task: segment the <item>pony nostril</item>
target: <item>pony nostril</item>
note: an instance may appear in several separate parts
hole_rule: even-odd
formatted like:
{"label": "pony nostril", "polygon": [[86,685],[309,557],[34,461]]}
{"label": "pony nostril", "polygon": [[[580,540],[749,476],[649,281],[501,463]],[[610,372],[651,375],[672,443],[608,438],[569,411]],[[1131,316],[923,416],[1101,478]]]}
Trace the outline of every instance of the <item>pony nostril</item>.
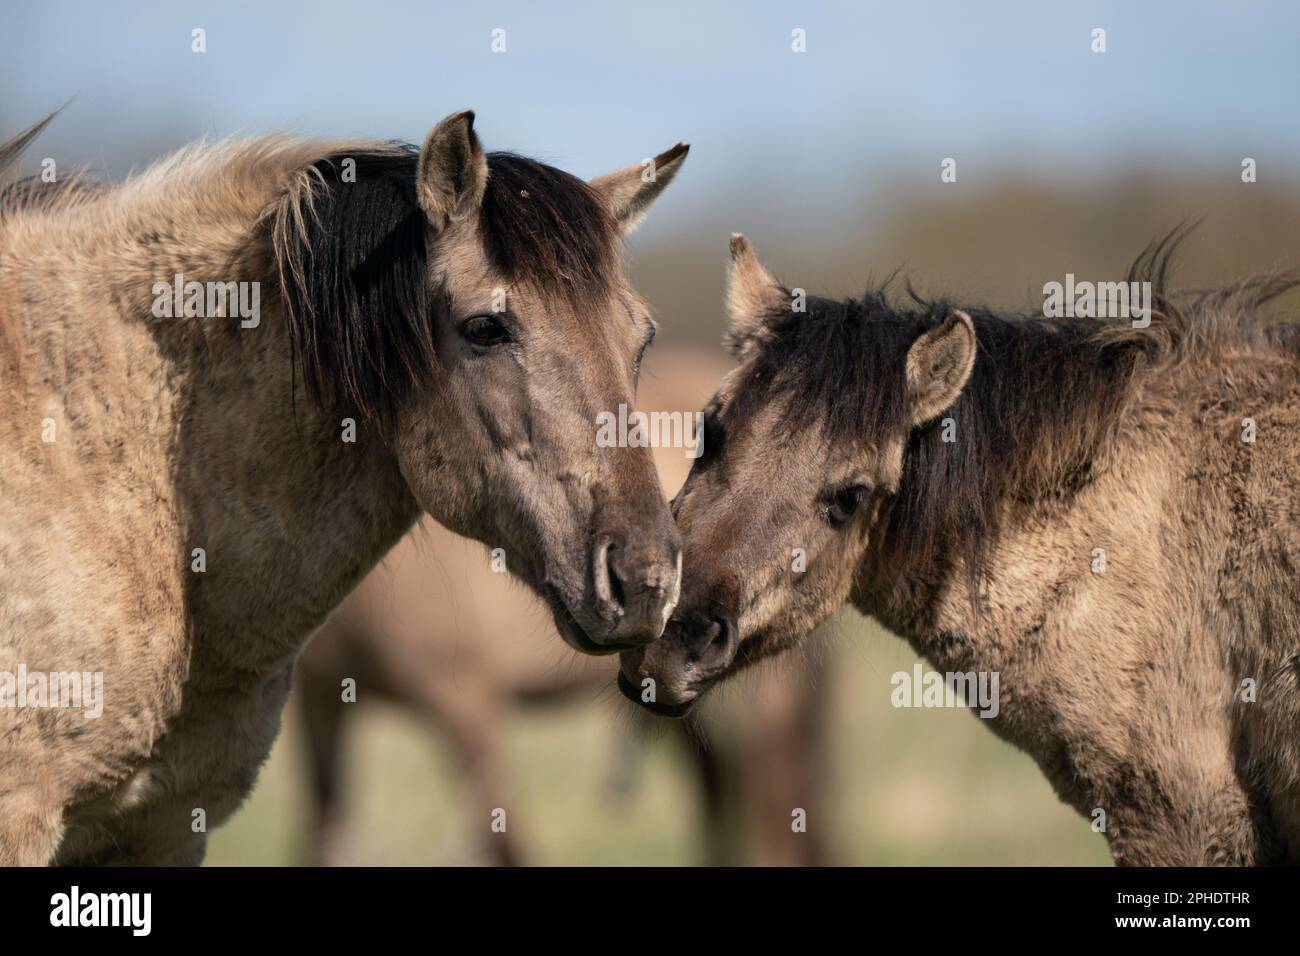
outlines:
{"label": "pony nostril", "polygon": [[617,550],[617,545],[612,544],[607,548],[606,555],[607,575],[609,583],[611,603],[621,610],[626,608],[626,602],[625,587],[614,560],[614,556]]}
{"label": "pony nostril", "polygon": [[619,575],[613,559],[617,546],[607,538],[601,541],[593,555],[593,573],[596,595],[608,616],[617,619],[621,618],[625,611],[625,600],[624,583]]}
{"label": "pony nostril", "polygon": [[713,619],[708,627],[703,633],[703,653],[708,653],[709,650],[718,640],[723,638],[725,634],[725,629],[719,621]]}
{"label": "pony nostril", "polygon": [[734,659],[739,646],[738,631],[734,622],[729,618],[713,618],[700,636],[700,644],[695,656],[700,666],[707,671],[716,672],[728,667]]}
{"label": "pony nostril", "polygon": [[669,564],[666,556],[657,556],[633,539],[605,533],[599,537],[591,559],[597,612],[604,624],[612,628],[605,637],[623,644],[636,645],[657,639],[663,632],[680,592],[680,559],[676,555]]}

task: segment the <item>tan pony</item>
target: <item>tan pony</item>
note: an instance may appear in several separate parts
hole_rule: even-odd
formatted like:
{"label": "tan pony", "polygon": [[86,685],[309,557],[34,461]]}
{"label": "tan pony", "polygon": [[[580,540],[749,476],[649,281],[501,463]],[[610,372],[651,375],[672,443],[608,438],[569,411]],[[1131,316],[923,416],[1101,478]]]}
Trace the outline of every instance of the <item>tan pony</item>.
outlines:
{"label": "tan pony", "polygon": [[686,547],[684,592],[669,632],[651,646],[623,654],[621,684],[625,694],[662,712],[681,713],[704,690],[738,668],[793,645],[847,601],[908,640],[954,688],[999,677],[997,706],[980,708],[988,728],[1030,753],[1061,797],[1107,835],[1114,858],[1124,864],[1300,863],[1300,338],[1295,327],[1261,321],[1257,306],[1297,284],[1290,276],[1264,278],[1171,301],[1163,287],[1175,236],[1150,248],[1128,278],[1150,284],[1152,313],[1123,323],[1008,318],[940,303],[894,304],[881,292],[847,303],[810,297],[804,313],[737,235],[730,302],[739,367],[726,378],[706,411],[705,448],[673,506]]}
{"label": "tan pony", "polygon": [[[619,239],[681,167],[686,145],[589,183],[519,155],[483,152],[468,110],[440,122],[420,149],[372,142],[307,142],[278,136],[189,148],[114,187],[79,179],[16,182],[0,201],[0,801],[0,863],[199,863],[207,830],[229,817],[248,792],[276,734],[300,644],[423,511],[456,531],[488,543],[549,605],[563,639],[585,653],[624,649],[658,637],[679,591],[680,549],[647,448],[597,447],[595,416],[633,400],[639,360],[655,325],[622,273]],[[0,167],[11,167],[40,126],[0,149]]]}

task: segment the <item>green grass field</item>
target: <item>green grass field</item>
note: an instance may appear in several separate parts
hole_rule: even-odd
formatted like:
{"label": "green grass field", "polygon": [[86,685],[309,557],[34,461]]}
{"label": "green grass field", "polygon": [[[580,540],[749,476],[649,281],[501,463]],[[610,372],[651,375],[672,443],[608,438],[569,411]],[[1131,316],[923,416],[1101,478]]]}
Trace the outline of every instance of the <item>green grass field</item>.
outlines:
{"label": "green grass field", "polygon": [[[831,758],[822,805],[826,820],[815,820],[836,863],[896,865],[1108,865],[1104,838],[1058,800],[1029,758],[1003,743],[963,709],[894,709],[890,703],[890,675],[911,668],[916,659],[904,643],[853,616],[843,623],[832,654]],[[622,700],[604,692],[584,702],[515,715],[509,727],[509,825],[531,863],[546,865],[694,864],[701,861],[699,808],[677,741],[657,730],[640,755],[634,790],[621,799],[608,786],[617,739],[633,723]],[[360,864],[426,865],[474,863],[475,837],[489,822],[469,818],[455,766],[446,747],[417,720],[381,704],[358,712],[348,740],[349,858]],[[234,819],[211,837],[207,865],[285,865],[300,862],[305,800],[300,729],[291,708],[281,737],[251,799]],[[741,681],[715,709],[728,728],[740,726],[748,683]]]}

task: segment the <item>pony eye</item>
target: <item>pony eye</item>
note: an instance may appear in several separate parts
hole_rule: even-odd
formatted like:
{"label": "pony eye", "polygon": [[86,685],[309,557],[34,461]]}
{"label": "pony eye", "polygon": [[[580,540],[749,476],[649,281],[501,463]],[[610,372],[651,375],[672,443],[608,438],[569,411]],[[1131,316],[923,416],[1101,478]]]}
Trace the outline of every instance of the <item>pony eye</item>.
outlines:
{"label": "pony eye", "polygon": [[830,498],[827,508],[827,519],[832,526],[839,527],[848,522],[856,512],[862,501],[866,499],[869,490],[863,485],[854,485],[836,491]]}
{"label": "pony eye", "polygon": [[645,355],[648,349],[653,342],[656,336],[657,329],[652,326],[650,334],[641,346],[636,356],[633,367],[634,374],[639,375],[642,363]]}
{"label": "pony eye", "polygon": [[496,317],[491,315],[479,315],[470,318],[461,325],[460,330],[462,337],[472,344],[481,347],[490,347],[506,343],[512,339],[511,333],[507,326]]}

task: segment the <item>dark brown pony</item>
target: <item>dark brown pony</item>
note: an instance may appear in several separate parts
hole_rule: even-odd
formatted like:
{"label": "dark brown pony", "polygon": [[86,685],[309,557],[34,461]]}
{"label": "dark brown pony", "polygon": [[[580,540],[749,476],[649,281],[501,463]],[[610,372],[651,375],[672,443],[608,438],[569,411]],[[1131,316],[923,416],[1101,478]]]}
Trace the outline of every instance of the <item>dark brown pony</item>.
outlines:
{"label": "dark brown pony", "polygon": [[987,726],[1032,755],[1063,799],[1105,831],[1117,862],[1152,864],[1300,862],[1300,352],[1294,329],[1260,320],[1258,306],[1298,284],[1293,276],[1271,276],[1175,300],[1164,287],[1175,234],[1144,253],[1129,279],[1150,284],[1151,323],[1050,322],[920,301],[903,307],[879,292],[847,303],[809,297],[806,309],[758,263],[744,237],[734,237],[730,306],[739,363],[707,407],[705,450],[673,506],[686,543],[684,595],[668,633],[652,646],[624,654],[620,682],[625,694],[661,712],[681,713],[707,688],[739,668],[791,646],[847,601],[907,639],[946,678],[999,678],[1000,698]]}

